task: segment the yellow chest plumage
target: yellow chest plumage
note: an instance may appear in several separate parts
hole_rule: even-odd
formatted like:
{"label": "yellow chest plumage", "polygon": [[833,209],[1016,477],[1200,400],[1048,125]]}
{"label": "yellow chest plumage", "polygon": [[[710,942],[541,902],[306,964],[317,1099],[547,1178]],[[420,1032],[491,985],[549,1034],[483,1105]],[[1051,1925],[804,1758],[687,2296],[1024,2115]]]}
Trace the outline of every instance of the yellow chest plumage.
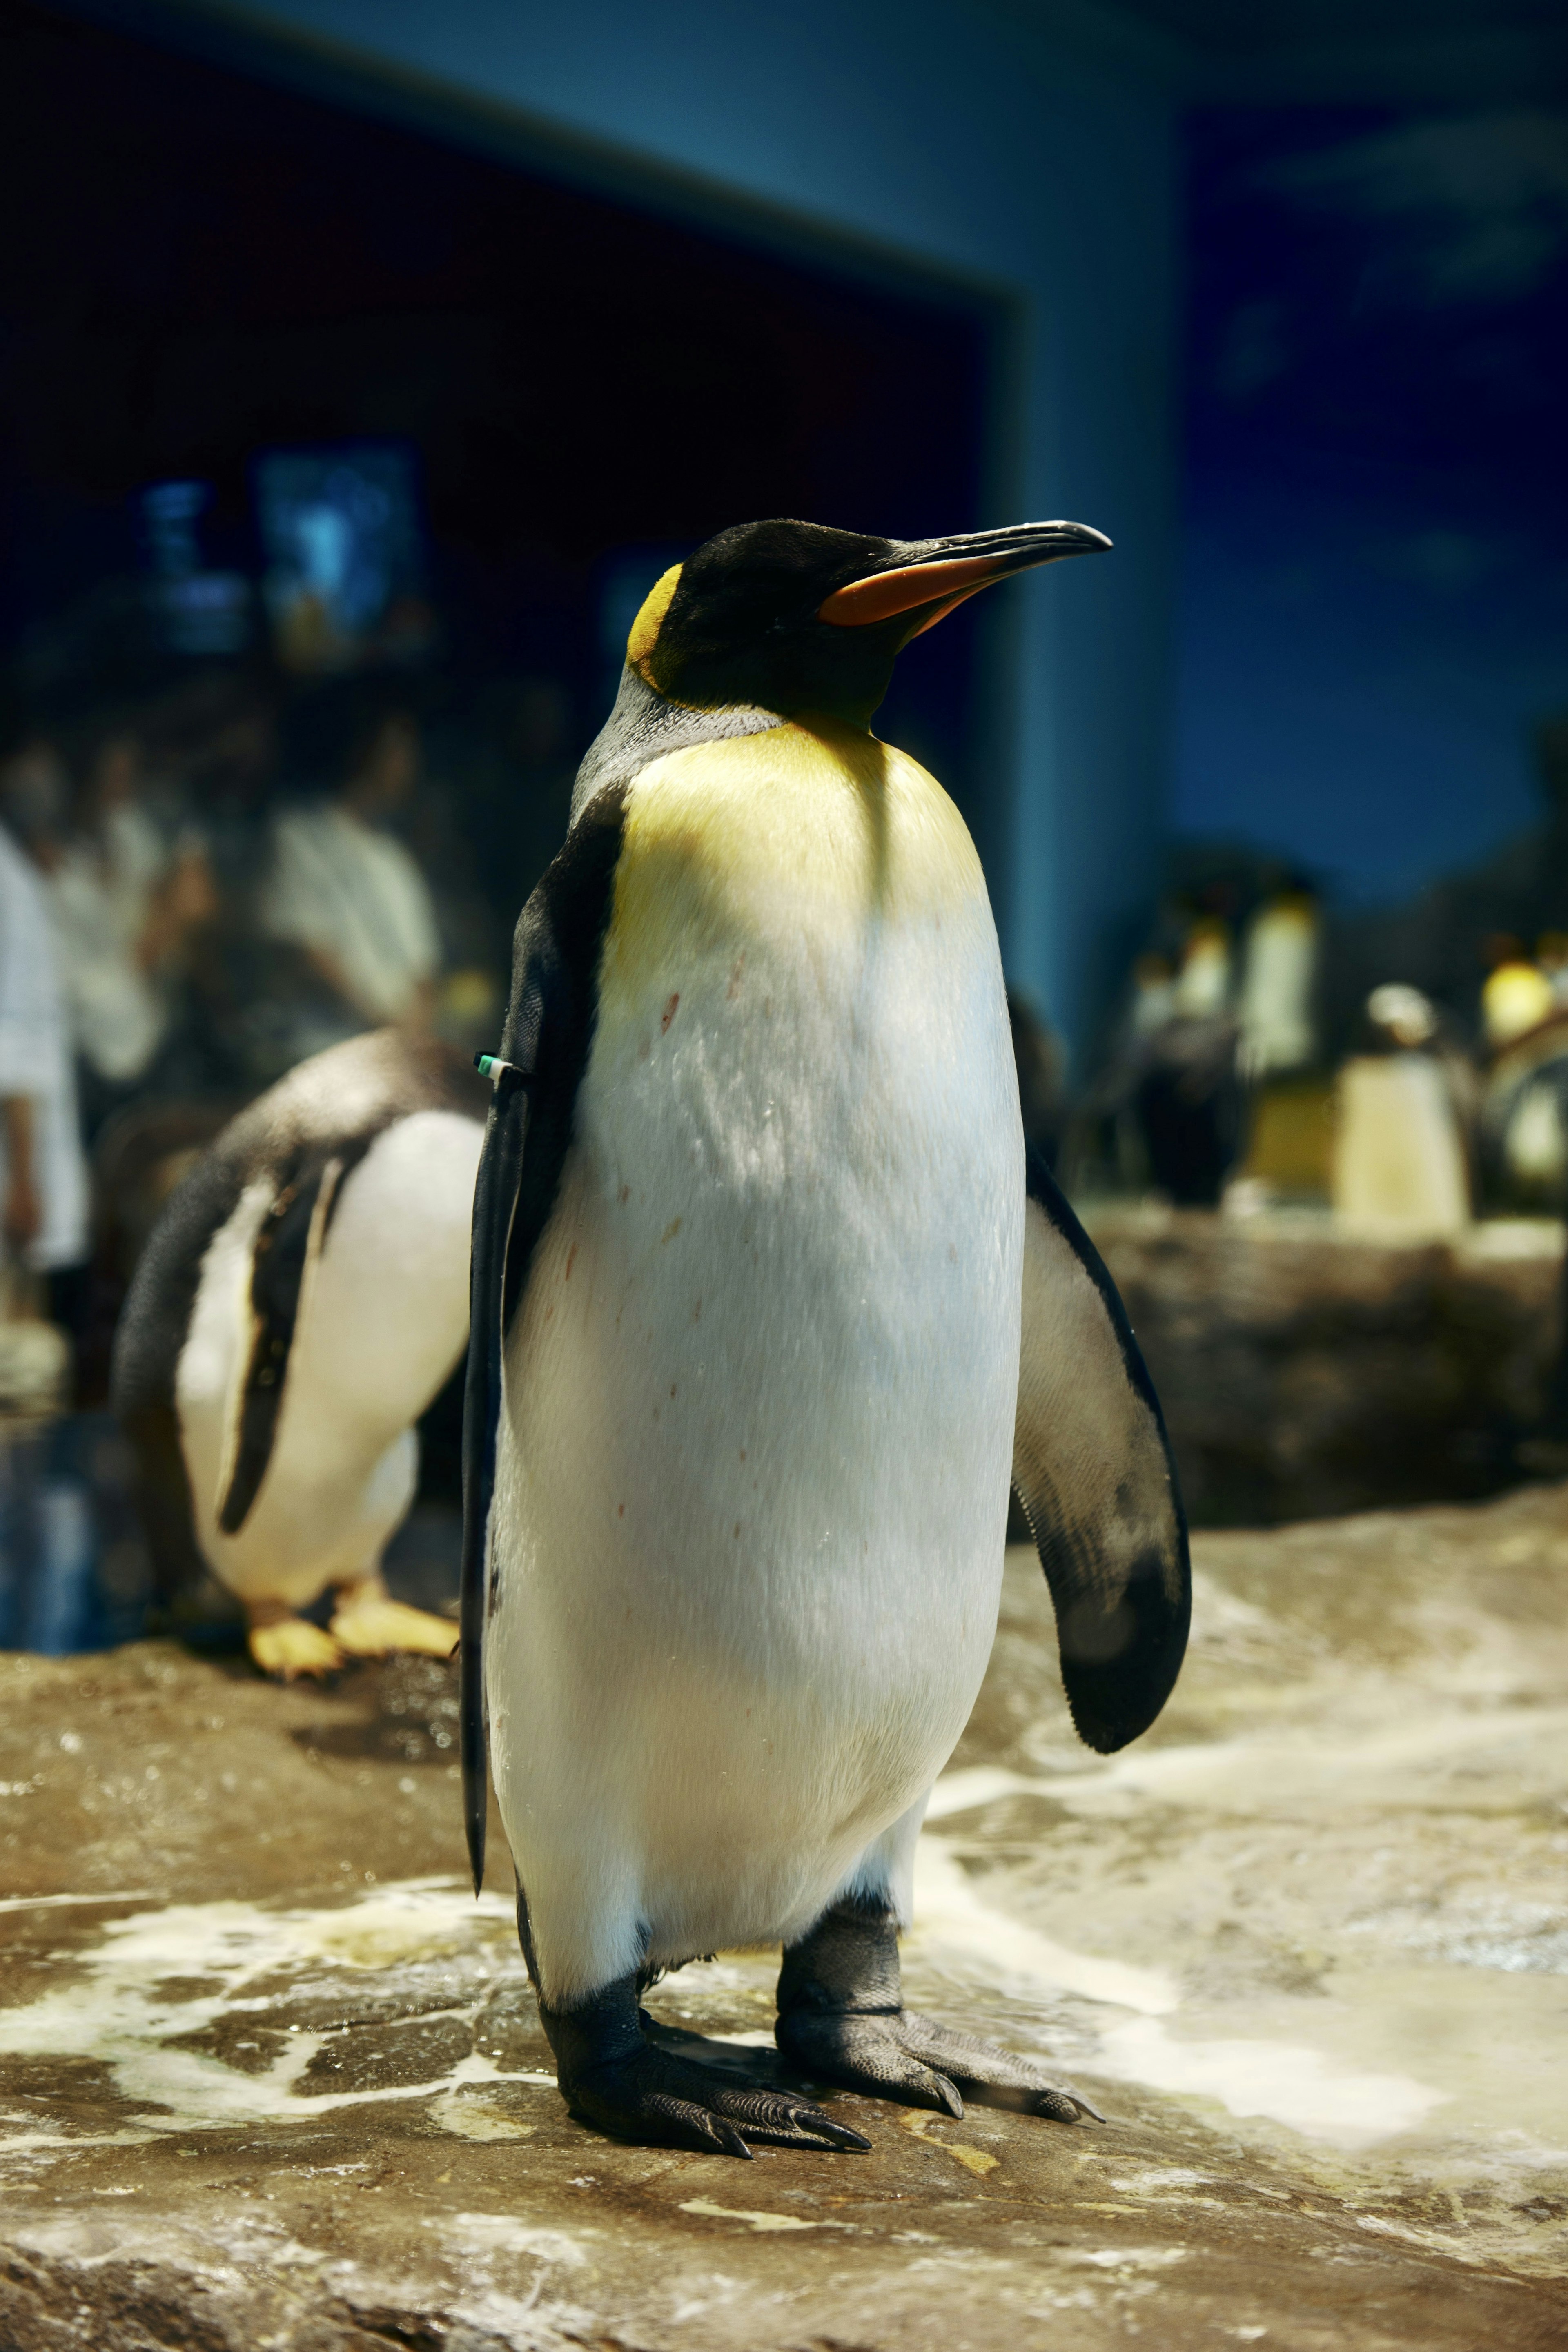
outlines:
{"label": "yellow chest plumage", "polygon": [[650,982],[677,969],[795,935],[805,953],[844,945],[881,927],[919,927],[963,914],[988,913],[980,864],[963,820],[941,785],[910,757],[858,730],[818,720],[684,749],[650,764],[631,786],[601,977],[601,1018],[611,1021],[640,1001]]}

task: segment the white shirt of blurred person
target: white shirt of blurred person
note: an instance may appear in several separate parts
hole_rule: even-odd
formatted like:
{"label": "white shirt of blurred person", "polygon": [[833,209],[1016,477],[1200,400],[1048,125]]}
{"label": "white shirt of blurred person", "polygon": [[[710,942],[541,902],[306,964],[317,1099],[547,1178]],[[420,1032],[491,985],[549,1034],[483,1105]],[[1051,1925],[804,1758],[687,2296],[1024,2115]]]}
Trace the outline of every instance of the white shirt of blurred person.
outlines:
{"label": "white shirt of blurred person", "polygon": [[431,894],[414,856],[384,825],[413,793],[420,765],[420,737],[411,718],[392,713],[376,728],[347,783],[325,804],[284,814],[276,824],[274,866],[261,911],[264,927],[273,937],[300,946],[331,989],[366,1025],[428,1026],[441,949]]}
{"label": "white shirt of blurred person", "polygon": [[172,975],[187,934],[216,914],[216,896],[204,850],[193,841],[173,852],[141,801],[142,759],[135,739],[115,734],[100,744],[85,778],[78,824],[61,849],[46,860],[52,908],[61,948],[62,971],[77,1047],[95,1076],[114,1087],[132,1085],[147,1072],[166,1035],[173,1017]]}
{"label": "white shirt of blurred person", "polygon": [[73,1060],[55,935],[42,876],[6,830],[0,825],[0,1217],[5,1259],[45,1274],[79,1264],[88,1253],[88,1183],[78,1116]]}

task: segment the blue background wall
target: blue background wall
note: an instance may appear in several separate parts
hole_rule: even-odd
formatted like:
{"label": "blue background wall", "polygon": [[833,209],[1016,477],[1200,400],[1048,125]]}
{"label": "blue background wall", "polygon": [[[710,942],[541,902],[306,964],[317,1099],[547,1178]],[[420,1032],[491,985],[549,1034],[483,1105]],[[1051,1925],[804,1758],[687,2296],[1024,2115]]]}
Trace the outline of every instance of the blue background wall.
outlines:
{"label": "blue background wall", "polygon": [[1109,530],[1117,552],[1021,582],[994,688],[1001,822],[992,828],[994,891],[1009,972],[1070,1031],[1082,1034],[1153,890],[1165,818],[1173,680],[1179,199],[1173,99],[1123,42],[1116,58],[973,6],[823,0],[767,11],[681,0],[650,10],[607,0],[549,8],[490,0],[436,9],[426,0],[266,0],[245,22],[313,47],[325,65],[367,63],[436,98],[454,98],[603,146],[608,174],[646,164],[642,200],[673,206],[726,193],[850,240],[866,241],[997,288],[1016,306],[1012,409],[989,519],[1069,516]]}
{"label": "blue background wall", "polygon": [[1282,850],[1328,880],[1341,904],[1394,899],[1540,820],[1531,737],[1536,721],[1568,708],[1568,113],[1539,104],[1431,110],[1308,108],[1197,111],[1188,123],[1193,268],[1178,761],[1173,819],[1181,831]]}

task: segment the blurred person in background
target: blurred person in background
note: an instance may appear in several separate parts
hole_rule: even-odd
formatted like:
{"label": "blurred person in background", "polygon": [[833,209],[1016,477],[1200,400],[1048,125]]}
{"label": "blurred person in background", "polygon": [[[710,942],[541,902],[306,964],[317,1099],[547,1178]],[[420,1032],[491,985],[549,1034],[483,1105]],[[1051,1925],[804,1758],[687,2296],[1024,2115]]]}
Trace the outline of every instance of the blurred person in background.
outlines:
{"label": "blurred person in background", "polygon": [[[327,785],[324,798],[280,815],[274,828],[272,866],[259,911],[266,934],[301,950],[323,992],[314,1008],[301,1007],[295,1045],[297,1058],[367,1028],[391,1024],[416,1030],[429,1028],[442,951],[432,895],[415,856],[389,828],[412,798],[422,767],[422,740],[416,715],[402,703],[356,693],[346,704],[332,699],[310,714],[316,778]],[[321,773],[328,760],[336,775]]]}
{"label": "blurred person in background", "polygon": [[497,904],[497,885],[509,889],[518,868],[512,847],[520,790],[514,777],[500,782],[497,748],[489,739],[480,697],[462,692],[445,696],[439,721],[426,726],[419,782],[398,830],[428,890],[438,936],[441,975],[436,993],[435,1024],[437,1034],[466,1053],[485,1046],[499,1029],[510,972],[510,923]]}
{"label": "blurred person in background", "polygon": [[580,748],[574,741],[572,704],[564,688],[553,677],[527,677],[514,683],[503,740],[511,773],[511,820],[523,898],[559,850],[565,837]]}
{"label": "blurred person in background", "polygon": [[158,740],[163,762],[178,781],[182,799],[199,822],[218,903],[215,920],[192,937],[188,1032],[181,1041],[185,1092],[237,1097],[271,1084],[300,1055],[294,1048],[295,1004],[321,989],[300,950],[268,939],[261,921],[272,849],[271,813],[279,770],[279,721],[270,688],[254,677],[232,676],[207,680],[166,713]]}
{"label": "blurred person in background", "polygon": [[71,1326],[87,1250],[88,1184],[78,1114],[68,1023],[44,874],[36,849],[50,854],[66,796],[63,764],[53,743],[37,736],[19,746],[0,770],[0,1241],[11,1309],[31,1307],[29,1276],[44,1277],[50,1320]]}
{"label": "blurred person in background", "polygon": [[193,937],[215,919],[219,903],[205,849],[194,835],[172,848],[146,807],[143,750],[135,731],[119,725],[99,734],[87,752],[73,825],[62,842],[51,844],[47,862],[48,888],[79,1065],[85,1129],[89,1141],[113,1110],[158,1084],[157,1065],[175,1024],[179,988],[188,968]]}

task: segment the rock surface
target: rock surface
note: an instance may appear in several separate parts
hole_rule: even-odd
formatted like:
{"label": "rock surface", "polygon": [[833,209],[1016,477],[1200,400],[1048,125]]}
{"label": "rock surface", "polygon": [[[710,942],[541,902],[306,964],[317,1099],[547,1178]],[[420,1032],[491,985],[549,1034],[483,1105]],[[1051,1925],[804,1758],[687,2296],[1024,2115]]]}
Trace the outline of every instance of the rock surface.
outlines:
{"label": "rock surface", "polygon": [[1562,1346],[1563,1227],[1549,1219],[1482,1223],[1458,1241],[1396,1244],[1345,1236],[1325,1213],[1285,1213],[1252,1217],[1109,1205],[1087,1210],[1087,1223],[1122,1294],[1167,1413],[1189,1511],[1197,1525],[1244,1526],[1324,1517],[1384,1505],[1482,1497],[1521,1476],[1519,1451],[1550,1410]]}
{"label": "rock surface", "polygon": [[[1058,1689],[1047,1601],[1030,1557],[1013,1554],[992,1675],[934,1803],[922,1850],[906,1979],[922,2005],[1050,2055],[1110,2118],[1071,2129],[973,2105],[961,2123],[846,2096],[834,2104],[875,2142],[865,2158],[763,2154],[753,2164],[614,2146],[582,2130],[563,2111],[517,1952],[503,1848],[479,1906],[462,1886],[449,1674],[424,1662],[356,1670],[331,1692],[265,1687],[245,1669],[151,1643],[89,1658],[0,1657],[0,2347],[18,2352],[545,2352],[563,2345],[708,2352],[926,2347],[944,2352],[1263,2344],[1294,2352],[1568,2346],[1568,1488],[1536,1487],[1496,1503],[1200,1539],[1194,1648],[1174,1701],[1149,1739],[1108,1761],[1075,1746]],[[711,2063],[767,2067],[775,1958],[729,1954],[668,1979],[649,2002],[671,2033],[703,2033]]]}

